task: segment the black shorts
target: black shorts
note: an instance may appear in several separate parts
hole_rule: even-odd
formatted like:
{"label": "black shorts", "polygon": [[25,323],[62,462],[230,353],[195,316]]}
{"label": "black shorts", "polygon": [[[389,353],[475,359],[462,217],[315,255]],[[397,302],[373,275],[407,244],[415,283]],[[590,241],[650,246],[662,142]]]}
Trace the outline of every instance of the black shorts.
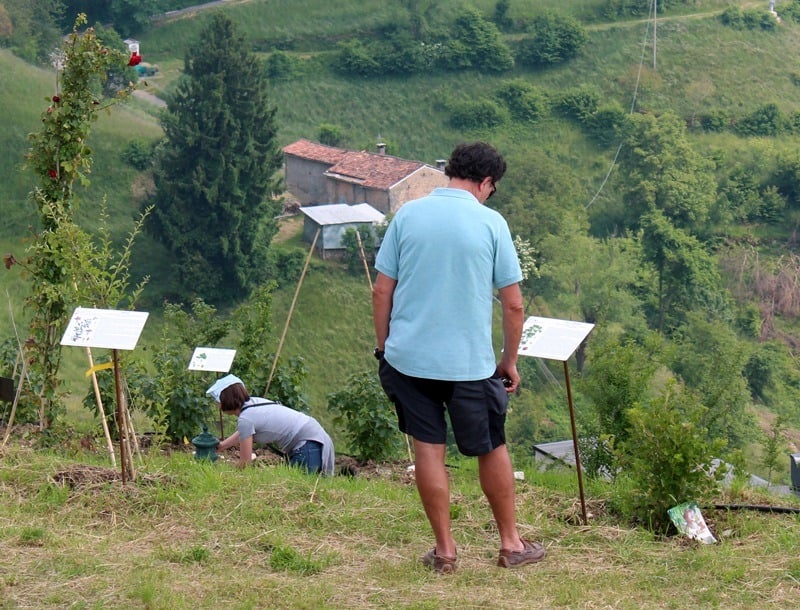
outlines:
{"label": "black shorts", "polygon": [[384,358],[380,360],[379,373],[382,386],[389,399],[394,403],[398,419],[398,426],[401,431],[420,441],[433,444],[442,444],[446,442],[447,424],[445,418],[445,408],[448,413],[459,452],[468,456],[481,456],[506,443],[504,430],[507,411],[508,395],[500,378],[496,375],[484,380],[472,381],[447,381],[426,379],[407,376],[393,368]]}

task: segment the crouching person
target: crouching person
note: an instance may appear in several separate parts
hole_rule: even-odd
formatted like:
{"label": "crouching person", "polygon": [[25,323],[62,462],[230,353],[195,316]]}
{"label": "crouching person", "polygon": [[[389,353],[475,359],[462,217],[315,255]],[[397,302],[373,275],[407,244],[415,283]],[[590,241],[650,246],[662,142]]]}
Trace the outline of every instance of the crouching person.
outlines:
{"label": "crouching person", "polygon": [[290,465],[300,467],[312,474],[320,473],[331,476],[334,472],[334,446],[330,437],[319,423],[312,417],[271,400],[250,396],[241,380],[234,375],[227,375],[214,383],[206,392],[218,402],[222,412],[238,416],[237,431],[219,443],[217,450],[222,451],[238,445],[240,454],[238,466],[243,469],[252,459],[254,442],[273,445],[287,456]]}

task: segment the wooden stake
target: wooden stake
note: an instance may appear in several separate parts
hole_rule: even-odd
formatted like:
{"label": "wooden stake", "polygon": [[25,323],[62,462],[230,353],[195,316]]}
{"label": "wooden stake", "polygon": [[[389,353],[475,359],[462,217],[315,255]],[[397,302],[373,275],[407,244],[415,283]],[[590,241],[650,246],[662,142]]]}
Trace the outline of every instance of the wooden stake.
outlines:
{"label": "wooden stake", "polygon": [[362,241],[360,237],[360,232],[356,228],[356,235],[357,241],[359,248],[360,253],[360,257],[364,266],[366,277],[371,292],[372,290],[372,283],[369,268],[367,261],[365,252]]}
{"label": "wooden stake", "polygon": [[302,271],[301,276],[298,282],[283,331],[267,382],[263,396],[267,397],[269,389],[285,339],[296,302],[302,284],[314,250],[316,243],[321,231],[321,226],[317,230]]}
{"label": "wooden stake", "polygon": [[113,468],[116,468],[116,460],[114,448],[104,410],[99,386],[94,368],[94,363],[91,348],[87,347],[86,350],[90,368],[92,381],[96,402],[100,415],[107,446],[111,460]]}
{"label": "wooden stake", "polygon": [[22,387],[27,371],[27,363],[23,355],[22,360],[22,367],[19,380],[7,426],[6,433],[2,445],[4,447],[9,439],[13,425],[17,406],[21,393]]}

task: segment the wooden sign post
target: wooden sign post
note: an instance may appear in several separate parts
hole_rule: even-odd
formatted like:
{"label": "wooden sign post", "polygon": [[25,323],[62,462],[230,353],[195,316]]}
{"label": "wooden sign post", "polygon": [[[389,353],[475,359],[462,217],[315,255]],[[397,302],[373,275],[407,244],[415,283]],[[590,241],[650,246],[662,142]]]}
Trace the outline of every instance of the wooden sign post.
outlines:
{"label": "wooden sign post", "polygon": [[594,324],[538,317],[530,317],[525,322],[519,349],[519,355],[558,360],[563,362],[568,403],[573,440],[573,444],[581,505],[582,517],[584,525],[588,524],[584,493],[573,402],[567,361],[589,333],[594,328]]}
{"label": "wooden sign post", "polygon": [[116,417],[119,437],[122,483],[126,485],[128,473],[133,471],[129,452],[126,447],[126,418],[122,410],[122,391],[119,367],[118,349],[134,350],[149,314],[145,312],[94,309],[78,307],[74,312],[61,340],[61,345],[89,348],[102,348],[111,349],[112,353],[117,404]]}

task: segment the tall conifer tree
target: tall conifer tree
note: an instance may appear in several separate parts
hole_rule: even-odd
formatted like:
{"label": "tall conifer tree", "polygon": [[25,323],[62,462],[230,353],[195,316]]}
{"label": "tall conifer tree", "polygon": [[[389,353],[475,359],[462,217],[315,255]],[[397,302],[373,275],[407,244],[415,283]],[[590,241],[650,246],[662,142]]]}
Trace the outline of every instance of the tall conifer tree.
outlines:
{"label": "tall conifer tree", "polygon": [[242,299],[265,277],[267,248],[277,229],[273,219],[279,206],[274,197],[279,187],[275,173],[283,161],[276,137],[275,107],[269,103],[267,75],[259,59],[249,50],[230,19],[217,13],[185,58],[185,74],[162,120],[165,136],[155,171],[156,205],[149,229],[174,255],[185,297],[199,296],[214,303]]}

